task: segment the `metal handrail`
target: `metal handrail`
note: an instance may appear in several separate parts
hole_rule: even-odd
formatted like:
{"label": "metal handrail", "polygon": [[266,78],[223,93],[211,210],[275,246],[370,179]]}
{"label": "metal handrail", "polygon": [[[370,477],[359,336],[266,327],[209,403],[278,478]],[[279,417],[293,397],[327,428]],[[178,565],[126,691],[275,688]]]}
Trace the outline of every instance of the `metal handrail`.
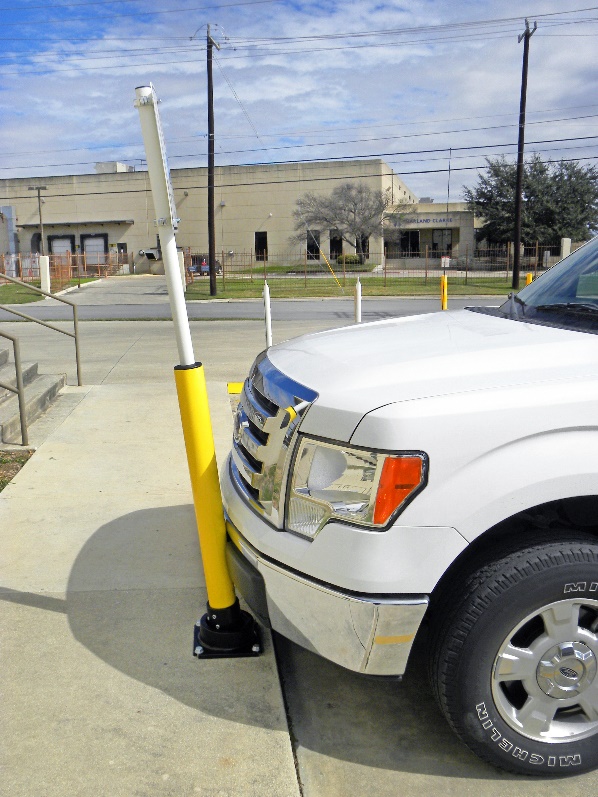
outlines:
{"label": "metal handrail", "polygon": [[28,433],[26,419],[25,401],[19,342],[18,338],[0,331],[0,336],[11,340],[13,344],[13,349],[17,388],[0,381],[0,387],[5,389],[18,395],[22,446],[28,445]]}
{"label": "metal handrail", "polygon": [[46,322],[29,315],[13,309],[5,305],[0,304],[0,309],[17,316],[41,325],[65,335],[74,338],[75,342],[76,365],[77,371],[77,382],[78,386],[82,385],[80,358],[78,326],[78,315],[77,306],[72,302],[61,297],[55,296],[18,279],[4,274],[0,274],[0,280],[7,280],[13,283],[20,285],[46,297],[55,299],[72,307],[73,311],[73,315],[74,333],[63,330]]}

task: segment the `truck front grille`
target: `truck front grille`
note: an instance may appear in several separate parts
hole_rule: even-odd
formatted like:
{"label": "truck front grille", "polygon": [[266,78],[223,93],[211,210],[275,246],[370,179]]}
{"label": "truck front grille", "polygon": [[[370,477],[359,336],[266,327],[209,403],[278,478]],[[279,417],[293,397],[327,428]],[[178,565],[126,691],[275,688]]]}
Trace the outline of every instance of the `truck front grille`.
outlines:
{"label": "truck front grille", "polygon": [[275,526],[281,528],[283,524],[284,489],[288,472],[290,446],[302,417],[309,406],[318,396],[315,392],[291,379],[275,368],[264,352],[255,362],[243,388],[235,417],[231,463],[231,470],[234,482],[244,499],[259,513]]}

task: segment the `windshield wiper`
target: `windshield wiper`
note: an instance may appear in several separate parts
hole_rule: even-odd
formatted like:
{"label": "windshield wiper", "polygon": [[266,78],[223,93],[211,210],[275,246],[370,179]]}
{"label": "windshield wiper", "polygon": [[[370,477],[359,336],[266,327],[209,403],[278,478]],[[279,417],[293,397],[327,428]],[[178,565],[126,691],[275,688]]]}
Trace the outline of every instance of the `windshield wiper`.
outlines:
{"label": "windshield wiper", "polygon": [[559,302],[555,303],[538,305],[534,309],[542,311],[565,311],[583,313],[598,313],[598,304],[579,302]]}

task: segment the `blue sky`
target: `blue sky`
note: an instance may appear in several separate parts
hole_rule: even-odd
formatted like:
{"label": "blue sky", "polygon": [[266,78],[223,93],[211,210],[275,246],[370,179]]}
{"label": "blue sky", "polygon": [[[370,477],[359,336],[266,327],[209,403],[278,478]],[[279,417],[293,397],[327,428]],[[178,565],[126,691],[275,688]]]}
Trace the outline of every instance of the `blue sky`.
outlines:
{"label": "blue sky", "polygon": [[221,45],[214,67],[217,165],[380,156],[395,169],[418,196],[459,200],[464,184],[473,184],[486,155],[515,157],[523,45],[517,42],[526,18],[539,24],[530,46],[526,150],[554,158],[580,158],[590,165],[598,155],[596,120],[598,8],[577,2],[495,0],[491,2],[413,0],[409,2],[298,2],[246,0],[202,3],[197,0],[121,0],[117,2],[19,0],[9,8],[0,4],[0,177],[24,177],[92,173],[97,160],[120,160],[143,169],[143,150],[137,113],[133,106],[135,86],[153,82],[162,101],[161,112],[171,168],[206,165],[206,24]]}

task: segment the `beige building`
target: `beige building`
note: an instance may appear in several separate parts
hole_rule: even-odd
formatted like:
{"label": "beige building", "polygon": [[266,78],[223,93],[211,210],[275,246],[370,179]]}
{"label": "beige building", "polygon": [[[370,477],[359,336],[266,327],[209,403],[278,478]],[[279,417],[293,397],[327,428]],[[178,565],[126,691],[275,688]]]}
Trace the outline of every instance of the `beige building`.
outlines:
{"label": "beige building", "polygon": [[[293,214],[297,199],[307,191],[326,194],[341,183],[358,179],[374,190],[389,191],[393,204],[414,207],[414,213],[403,213],[398,243],[395,236],[389,256],[394,257],[413,249],[417,239],[419,251],[429,242],[431,251],[450,242],[453,252],[473,243],[473,216],[460,207],[450,206],[448,217],[441,205],[417,205],[418,198],[381,159],[216,167],[215,173],[215,225],[217,258],[231,265],[253,259],[275,262],[293,252],[299,257],[320,257],[311,233],[302,243],[290,243],[295,234]],[[0,224],[3,251],[27,253],[41,251],[40,216],[35,188],[41,185],[44,250],[50,254],[86,254],[91,262],[119,261],[138,271],[147,271],[152,264],[145,253],[157,248],[157,236],[148,173],[115,163],[97,165],[95,174],[0,180],[0,204],[14,228],[10,234]],[[179,247],[195,253],[205,253],[208,249],[207,218],[207,168],[171,169],[171,176],[176,207],[180,219],[177,240]],[[327,257],[354,251],[346,242],[339,241],[333,230],[318,230],[318,245]],[[381,235],[369,239],[369,252],[379,257],[385,248]]]}

